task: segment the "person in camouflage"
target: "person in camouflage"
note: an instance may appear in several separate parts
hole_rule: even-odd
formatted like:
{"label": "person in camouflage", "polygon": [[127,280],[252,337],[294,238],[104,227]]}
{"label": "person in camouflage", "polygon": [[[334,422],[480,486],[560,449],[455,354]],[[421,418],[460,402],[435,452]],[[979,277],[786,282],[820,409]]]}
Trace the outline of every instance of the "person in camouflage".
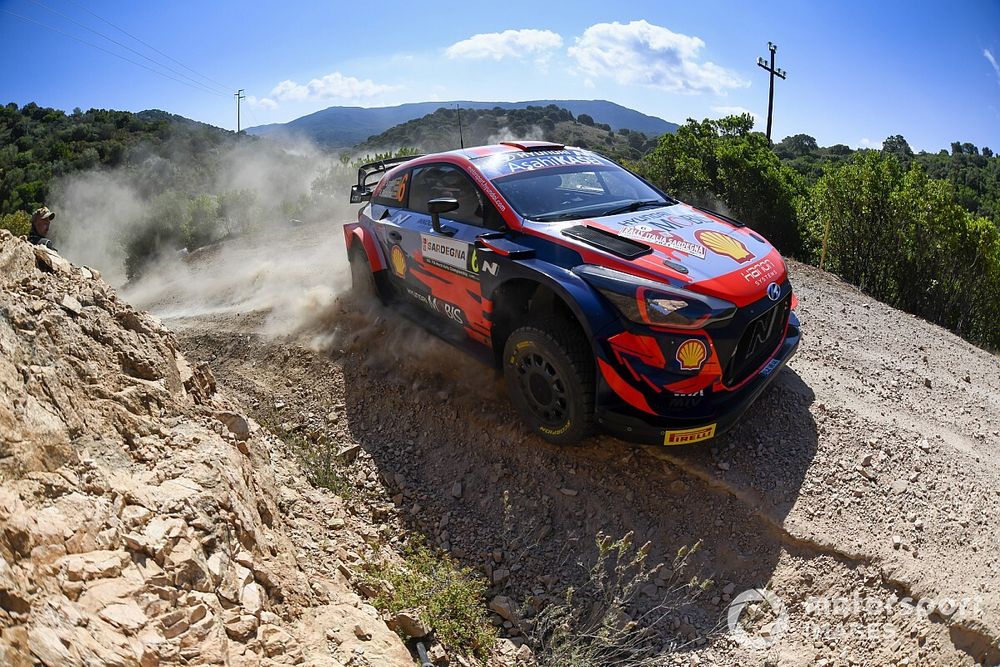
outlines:
{"label": "person in camouflage", "polygon": [[50,249],[55,250],[51,240],[47,236],[51,221],[55,218],[55,213],[50,211],[47,207],[43,206],[33,212],[31,220],[31,230],[27,240],[32,244],[44,246]]}

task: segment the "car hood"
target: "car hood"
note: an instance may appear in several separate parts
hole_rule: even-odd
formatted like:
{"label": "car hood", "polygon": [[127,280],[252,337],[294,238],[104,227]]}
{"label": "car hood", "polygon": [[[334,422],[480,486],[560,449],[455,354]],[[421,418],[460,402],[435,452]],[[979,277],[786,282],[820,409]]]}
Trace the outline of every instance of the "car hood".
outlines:
{"label": "car hood", "polygon": [[[584,219],[565,224],[532,225],[536,230],[558,238],[561,243],[610,252],[639,274],[656,277],[695,291],[731,300],[740,305],[757,299],[766,294],[770,282],[783,283],[787,271],[778,252],[761,236],[746,227],[737,227],[721,218],[684,204],[670,206],[605,217]],[[635,243],[635,251],[644,253],[631,258],[608,247],[620,244],[620,238]],[[586,231],[581,235],[595,238],[581,241],[580,226],[600,230],[604,235]]]}

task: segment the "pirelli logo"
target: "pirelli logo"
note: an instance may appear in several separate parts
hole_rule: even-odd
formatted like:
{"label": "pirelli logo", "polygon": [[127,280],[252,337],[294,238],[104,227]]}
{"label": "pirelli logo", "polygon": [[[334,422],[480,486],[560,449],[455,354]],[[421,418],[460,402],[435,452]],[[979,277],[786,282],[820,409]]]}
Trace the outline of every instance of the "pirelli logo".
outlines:
{"label": "pirelli logo", "polygon": [[689,444],[709,439],[715,436],[717,424],[712,424],[707,426],[681,430],[665,431],[664,445],[678,445]]}

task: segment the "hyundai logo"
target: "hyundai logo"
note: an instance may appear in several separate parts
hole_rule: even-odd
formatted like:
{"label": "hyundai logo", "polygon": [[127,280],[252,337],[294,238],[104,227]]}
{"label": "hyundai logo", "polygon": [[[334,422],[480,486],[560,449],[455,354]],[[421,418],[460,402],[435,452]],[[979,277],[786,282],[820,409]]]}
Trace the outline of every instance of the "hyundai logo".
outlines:
{"label": "hyundai logo", "polygon": [[768,285],[767,290],[767,295],[771,301],[776,301],[780,298],[781,290],[780,286],[776,283],[773,282]]}

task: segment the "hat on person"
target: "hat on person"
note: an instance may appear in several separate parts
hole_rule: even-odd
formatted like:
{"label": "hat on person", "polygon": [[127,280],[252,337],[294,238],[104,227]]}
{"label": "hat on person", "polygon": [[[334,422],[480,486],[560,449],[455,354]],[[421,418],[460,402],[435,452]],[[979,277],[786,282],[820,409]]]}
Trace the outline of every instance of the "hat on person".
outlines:
{"label": "hat on person", "polygon": [[50,221],[55,218],[55,213],[50,210],[47,207],[43,206],[34,211],[32,215],[32,222],[44,219]]}

